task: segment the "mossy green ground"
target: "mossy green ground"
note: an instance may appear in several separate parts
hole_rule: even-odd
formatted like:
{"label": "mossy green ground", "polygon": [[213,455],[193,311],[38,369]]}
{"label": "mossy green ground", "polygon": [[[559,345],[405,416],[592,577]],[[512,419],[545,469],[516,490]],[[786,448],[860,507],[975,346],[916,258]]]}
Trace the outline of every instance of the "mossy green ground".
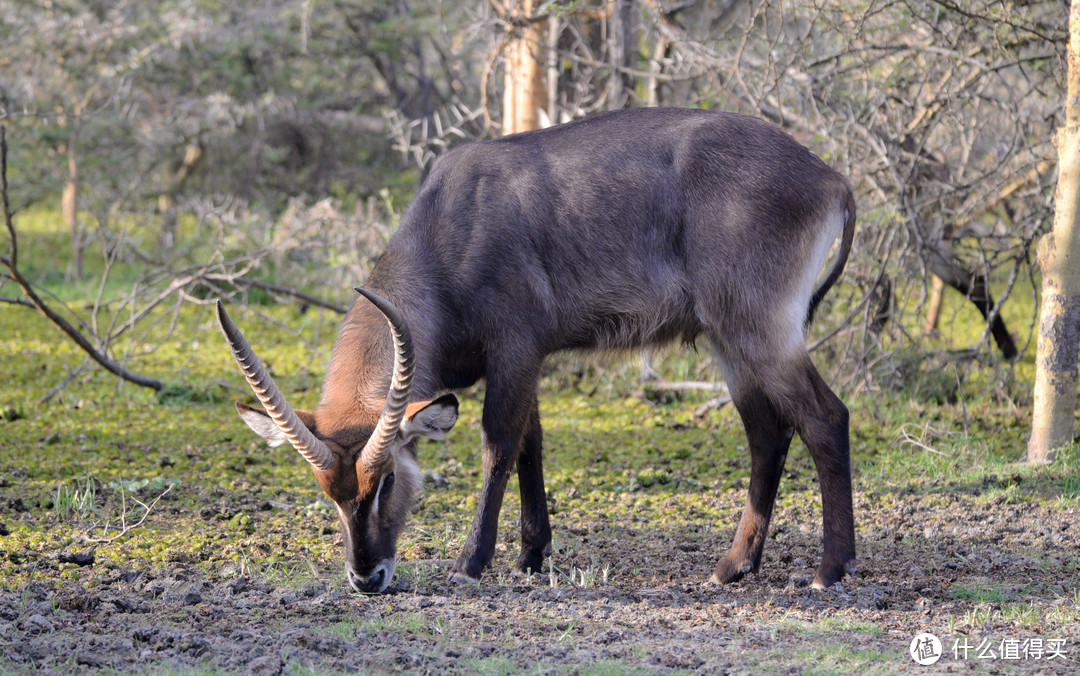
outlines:
{"label": "mossy green ground", "polygon": [[[471,518],[480,481],[479,440],[482,387],[463,392],[460,422],[446,441],[420,444],[426,491],[399,544],[398,595],[444,593],[463,604],[457,619],[384,598],[351,597],[343,578],[337,520],[302,459],[288,447],[268,448],[238,420],[231,402],[246,397],[242,380],[222,342],[209,305],[186,304],[178,310],[174,332],[147,355],[140,344],[119,345],[127,366],[178,387],[168,398],[119,382],[96,366],[88,367],[45,404],[38,401],[83,362],[84,356],[39,315],[23,307],[0,305],[0,408],[0,587],[16,596],[40,582],[56,590],[90,590],[118,571],[188,569],[215,581],[249,578],[296,589],[317,580],[341,592],[344,616],[318,630],[358,642],[375,630],[417,638],[430,651],[464,656],[447,668],[464,672],[516,673],[522,662],[501,652],[481,657],[462,650],[479,639],[520,648],[532,639],[562,646],[626,626],[611,618],[576,619],[557,602],[521,615],[501,592],[521,584],[508,575],[517,547],[517,489],[513,481],[503,508],[497,559],[481,590],[442,587],[446,562],[456,556]],[[687,605],[705,603],[709,623],[747,615],[745,628],[731,636],[708,636],[710,648],[765,671],[891,671],[912,666],[902,639],[904,620],[912,636],[924,623],[914,606],[923,595],[945,604],[931,624],[957,634],[1068,636],[1074,665],[1080,658],[1079,528],[1074,524],[1064,547],[1049,547],[1037,528],[1041,514],[1067,525],[1080,519],[1080,452],[1071,448],[1052,466],[1034,469],[1021,464],[1030,417],[1031,354],[1014,368],[995,361],[908,369],[915,376],[907,388],[867,388],[844,397],[850,407],[859,547],[871,571],[847,581],[852,589],[906,585],[910,578],[949,573],[948,583],[891,593],[894,611],[825,613],[845,603],[784,607],[782,589],[799,595],[819,556],[820,504],[815,471],[802,444],[794,442],[783,481],[763,575],[741,594],[724,590],[721,602],[693,591]],[[695,418],[702,396],[656,405],[638,395],[637,370],[614,362],[559,358],[541,384],[546,479],[555,534],[552,570],[531,586],[582,595],[605,589],[652,603],[670,585],[698,585],[723,551],[745,500],[750,468],[740,421],[730,405]],[[272,305],[234,314],[297,407],[313,407],[339,317]],[[1021,579],[973,568],[980,536],[966,534],[986,518],[1032,531],[1018,539]],[[652,662],[647,646],[644,653],[580,664],[551,663],[554,672],[629,673],[670,670],[682,662]],[[33,230],[24,235],[40,280],[82,312],[97,289],[93,283],[65,290],[62,274],[48,272]],[[982,332],[973,311],[951,293],[946,317],[954,320],[944,339],[968,347]],[[675,351],[661,365],[672,378],[694,371],[698,354]],[[656,618],[693,635],[694,615]],[[474,609],[479,598],[498,621],[484,622]],[[68,562],[72,554],[94,552],[93,565]],[[0,671],[27,667],[0,654]],[[919,362],[918,355],[897,352],[891,363]],[[1023,329],[1023,307],[1011,309],[1013,325]]]}

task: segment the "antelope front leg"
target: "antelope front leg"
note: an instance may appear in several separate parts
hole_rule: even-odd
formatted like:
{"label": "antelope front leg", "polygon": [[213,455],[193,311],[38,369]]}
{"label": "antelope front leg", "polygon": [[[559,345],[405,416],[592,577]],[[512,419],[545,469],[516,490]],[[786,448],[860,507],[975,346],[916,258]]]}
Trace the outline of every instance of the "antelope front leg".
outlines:
{"label": "antelope front leg", "polygon": [[535,378],[505,380],[489,373],[485,398],[482,425],[482,455],[483,481],[475,517],[462,550],[451,569],[450,581],[476,582],[493,559],[497,535],[498,518],[508,479],[521,450],[523,435],[535,401]]}
{"label": "antelope front leg", "polygon": [[518,458],[518,471],[521,501],[521,550],[514,569],[524,574],[541,572],[544,559],[551,554],[551,533],[542,466],[542,432],[538,404],[534,401]]}

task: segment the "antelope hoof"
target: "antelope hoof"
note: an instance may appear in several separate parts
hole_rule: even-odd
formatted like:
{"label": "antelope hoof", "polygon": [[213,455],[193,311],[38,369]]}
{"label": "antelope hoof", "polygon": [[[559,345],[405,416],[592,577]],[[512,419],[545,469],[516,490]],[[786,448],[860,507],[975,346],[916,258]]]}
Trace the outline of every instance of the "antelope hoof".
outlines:
{"label": "antelope hoof", "polygon": [[522,552],[518,558],[514,568],[514,573],[527,578],[532,574],[540,574],[543,570],[544,554],[533,552]]}
{"label": "antelope hoof", "polygon": [[510,575],[515,578],[527,580],[531,578],[534,575],[541,574],[543,569],[536,569],[531,566],[521,567],[516,566],[510,571]]}
{"label": "antelope hoof", "polygon": [[463,584],[480,585],[480,580],[460,572],[451,572],[448,577],[448,582]]}
{"label": "antelope hoof", "polygon": [[724,557],[717,566],[711,577],[711,581],[717,584],[725,584],[741,580],[744,575],[754,570],[753,564],[748,558],[737,562],[728,557]]}
{"label": "antelope hoof", "polygon": [[817,590],[824,590],[839,582],[842,577],[846,574],[852,574],[856,572],[856,564],[853,557],[842,564],[827,563],[823,561],[819,567],[812,582],[811,587]]}

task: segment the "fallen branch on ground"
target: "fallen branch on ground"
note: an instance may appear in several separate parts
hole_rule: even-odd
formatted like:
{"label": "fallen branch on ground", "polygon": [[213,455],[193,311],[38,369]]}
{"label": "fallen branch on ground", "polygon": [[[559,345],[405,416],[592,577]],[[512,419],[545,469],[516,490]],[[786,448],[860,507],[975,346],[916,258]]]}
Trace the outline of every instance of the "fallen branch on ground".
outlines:
{"label": "fallen branch on ground", "polygon": [[109,529],[110,523],[106,522],[103,529],[101,537],[89,537],[89,531],[82,534],[82,539],[89,543],[112,543],[124,536],[145,522],[158,501],[170,492],[174,485],[170,484],[148,505],[132,496],[132,500],[145,510],[142,516],[137,522],[129,525],[126,523],[128,510],[127,505],[126,492],[121,487],[122,509],[120,519],[120,531],[111,536],[105,536]]}

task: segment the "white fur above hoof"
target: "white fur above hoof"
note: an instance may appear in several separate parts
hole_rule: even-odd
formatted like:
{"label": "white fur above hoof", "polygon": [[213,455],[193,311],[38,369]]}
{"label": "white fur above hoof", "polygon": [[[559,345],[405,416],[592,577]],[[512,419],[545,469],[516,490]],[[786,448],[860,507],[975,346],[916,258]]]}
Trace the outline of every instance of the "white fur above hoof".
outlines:
{"label": "white fur above hoof", "polygon": [[455,572],[451,572],[446,580],[453,583],[478,585],[480,584],[480,580],[469,576],[463,573]]}

